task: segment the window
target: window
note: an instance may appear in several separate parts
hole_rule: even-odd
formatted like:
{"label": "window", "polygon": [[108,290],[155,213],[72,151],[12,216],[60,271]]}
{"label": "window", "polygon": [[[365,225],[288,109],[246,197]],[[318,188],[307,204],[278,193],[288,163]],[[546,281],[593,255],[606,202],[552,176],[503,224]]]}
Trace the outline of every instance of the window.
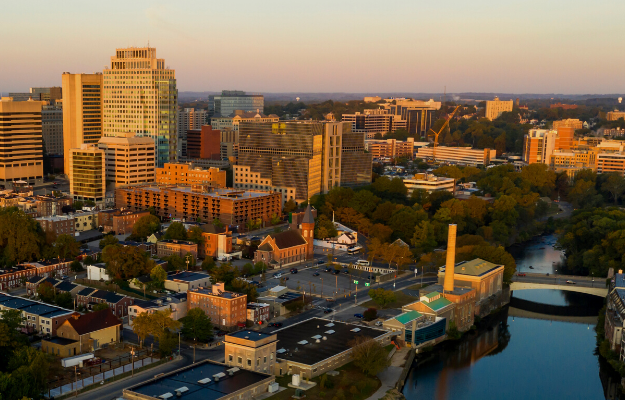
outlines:
{"label": "window", "polygon": [[242,357],[238,357],[238,364],[242,364]]}
{"label": "window", "polygon": [[250,367],[252,366],[252,361],[251,359],[247,359],[247,366]]}
{"label": "window", "polygon": [[229,362],[232,362],[233,360],[233,356],[231,353],[229,356]]}

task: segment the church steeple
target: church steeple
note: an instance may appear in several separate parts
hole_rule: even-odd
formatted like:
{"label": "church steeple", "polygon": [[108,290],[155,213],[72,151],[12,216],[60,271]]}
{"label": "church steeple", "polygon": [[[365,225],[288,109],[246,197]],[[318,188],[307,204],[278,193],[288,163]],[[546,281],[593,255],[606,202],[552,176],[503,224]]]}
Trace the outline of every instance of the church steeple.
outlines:
{"label": "church steeple", "polygon": [[314,227],[315,223],[314,218],[310,204],[308,204],[303,217],[301,225],[301,231],[302,235],[307,242],[306,251],[306,259],[310,259],[313,258],[314,248],[314,243],[313,245],[314,237]]}

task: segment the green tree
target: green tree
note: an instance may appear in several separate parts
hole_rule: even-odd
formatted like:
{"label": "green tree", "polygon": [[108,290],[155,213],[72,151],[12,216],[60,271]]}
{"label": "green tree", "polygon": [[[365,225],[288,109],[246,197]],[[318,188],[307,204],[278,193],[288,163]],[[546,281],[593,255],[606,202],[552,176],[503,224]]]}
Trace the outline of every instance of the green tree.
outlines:
{"label": "green tree", "polygon": [[215,262],[213,258],[209,256],[207,256],[203,261],[201,265],[202,270],[209,272],[216,266]]}
{"label": "green tree", "polygon": [[370,376],[374,376],[386,368],[390,363],[386,349],[376,340],[364,336],[360,336],[352,340],[349,345],[352,349],[352,358],[355,366],[359,368],[363,373]]}
{"label": "green tree", "polygon": [[314,237],[318,239],[322,239],[336,237],[338,233],[335,226],[333,222],[324,215],[320,215],[317,219],[315,223],[314,233]]}
{"label": "green tree", "polygon": [[132,240],[144,240],[151,235],[156,232],[160,230],[161,226],[159,218],[153,215],[147,215],[140,218],[134,223],[132,234],[128,237]]}
{"label": "green tree", "polygon": [[550,170],[546,164],[538,163],[534,163],[524,167],[521,172],[521,177],[528,182],[543,196],[549,196],[555,188],[556,178],[556,173]]}
{"label": "green tree", "polygon": [[396,301],[396,297],[395,293],[391,290],[386,290],[382,288],[373,289],[369,290],[368,294],[371,299],[377,304],[383,308],[390,304],[394,303]]}
{"label": "green tree", "polygon": [[144,342],[146,337],[151,334],[152,328],[152,324],[150,314],[145,312],[137,315],[133,321],[132,330],[137,336],[139,340],[139,344],[141,348]]}
{"label": "green tree", "polygon": [[614,200],[614,204],[617,205],[618,203],[618,199],[622,196],[625,191],[625,179],[621,174],[617,173],[610,173],[608,177],[602,185],[601,189],[610,193]]}
{"label": "green tree", "polygon": [[212,224],[216,227],[220,228],[224,227],[224,225],[219,218],[214,218],[212,222]]}
{"label": "green tree", "polygon": [[84,206],[84,203],[81,201],[78,200],[74,201],[72,205],[75,210],[82,210]]}
{"label": "green tree", "polygon": [[209,273],[211,277],[211,281],[215,283],[219,282],[223,282],[226,286],[230,286],[233,280],[239,276],[239,270],[231,265],[230,263],[221,263],[218,267],[214,268]]}
{"label": "green tree", "polygon": [[172,255],[162,258],[167,261],[167,270],[170,271],[178,271],[185,270],[186,265],[185,261],[182,257],[177,254],[170,254]]}
{"label": "green tree", "polygon": [[375,211],[378,204],[380,203],[381,199],[368,190],[360,190],[355,193],[350,202],[350,207],[357,211],[359,213],[369,216]]}
{"label": "green tree", "polygon": [[60,307],[68,309],[72,309],[73,307],[73,300],[71,294],[69,292],[65,292],[57,294],[55,303]]}
{"label": "green tree", "polygon": [[426,253],[432,251],[436,248],[437,244],[435,237],[434,226],[430,222],[426,220],[421,222],[415,229],[411,243],[419,252]]}
{"label": "green tree", "polygon": [[197,226],[193,226],[188,230],[187,235],[187,240],[191,241],[195,243],[202,244],[204,240],[203,235],[203,229]]}
{"label": "green tree", "polygon": [[56,296],[56,292],[54,287],[51,283],[46,281],[38,285],[37,289],[37,293],[40,299],[44,302],[49,303],[53,303]]}
{"label": "green tree", "polygon": [[159,265],[155,265],[150,272],[150,276],[152,280],[153,283],[154,281],[154,286],[162,289],[164,285],[164,283],[167,278],[167,272]]}
{"label": "green tree", "polygon": [[116,245],[109,245],[104,248],[102,252],[102,261],[106,263],[107,271],[111,277],[118,280],[122,280],[126,281],[148,273],[153,269],[155,262],[150,258],[148,253],[136,247],[130,246],[123,247]]}
{"label": "green tree", "polygon": [[179,222],[172,222],[166,231],[165,236],[164,234],[165,239],[176,240],[187,240],[187,232],[183,224]]}
{"label": "green tree", "polygon": [[74,260],[70,265],[70,269],[74,272],[79,272],[84,271],[84,269],[81,262],[76,260]]}
{"label": "green tree", "polygon": [[171,332],[170,329],[166,329],[159,337],[158,342],[159,340],[159,352],[162,357],[167,356],[172,354],[178,344],[178,337]]}
{"label": "green tree", "polygon": [[55,247],[58,253],[60,259],[64,259],[63,260],[76,258],[80,253],[80,247],[79,243],[75,240],[73,236],[65,234],[62,234],[57,237],[55,244]]}
{"label": "green tree", "polygon": [[92,307],[92,311],[95,312],[105,310],[110,308],[108,304],[106,303],[98,303]]}
{"label": "green tree", "polygon": [[106,235],[100,240],[99,244],[99,248],[102,249],[109,245],[115,245],[119,243],[119,241],[115,235],[109,234],[111,235]]}
{"label": "green tree", "polygon": [[274,212],[271,216],[271,220],[270,221],[271,225],[276,225],[280,223],[282,221],[280,217],[275,213]]}
{"label": "green tree", "polygon": [[38,259],[40,255],[40,250],[39,245],[42,241],[43,231],[38,223],[16,207],[0,208],[0,245],[3,249],[3,254],[4,261],[10,264],[18,264],[24,261],[28,261]]}
{"label": "green tree", "polygon": [[201,342],[208,342],[213,336],[213,325],[210,318],[199,308],[192,308],[188,311],[186,316],[180,319],[182,325],[181,334],[187,339],[195,339]]}
{"label": "green tree", "polygon": [[286,201],[283,207],[283,213],[286,214],[287,214],[293,211],[297,208],[297,205],[293,199],[288,199],[290,200]]}

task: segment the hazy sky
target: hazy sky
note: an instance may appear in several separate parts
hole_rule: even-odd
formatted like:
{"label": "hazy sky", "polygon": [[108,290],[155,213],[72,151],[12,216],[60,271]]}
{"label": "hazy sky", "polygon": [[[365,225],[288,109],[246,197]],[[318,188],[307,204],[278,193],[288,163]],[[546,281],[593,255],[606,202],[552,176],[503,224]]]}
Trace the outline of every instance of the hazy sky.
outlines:
{"label": "hazy sky", "polygon": [[16,1],[4,0],[0,12],[0,92],[25,91],[32,86],[59,86],[63,70],[75,73],[102,71],[118,47],[152,45],[170,68],[175,68],[179,91],[237,89],[255,92],[441,92],[446,84],[448,92],[587,93],[625,93],[625,1],[594,0],[456,1],[409,0],[403,1],[382,0],[248,1],[225,0],[145,1],[124,0],[88,1]]}

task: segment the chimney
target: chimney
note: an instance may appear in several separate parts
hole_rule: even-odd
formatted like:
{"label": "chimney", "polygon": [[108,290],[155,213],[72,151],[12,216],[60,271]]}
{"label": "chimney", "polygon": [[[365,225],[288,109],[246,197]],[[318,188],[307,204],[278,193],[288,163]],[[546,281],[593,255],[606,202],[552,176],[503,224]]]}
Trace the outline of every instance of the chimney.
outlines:
{"label": "chimney", "polygon": [[456,242],[456,238],[457,224],[450,224],[448,232],[448,239],[446,259],[446,265],[443,290],[451,293],[454,289],[454,272],[455,260]]}

